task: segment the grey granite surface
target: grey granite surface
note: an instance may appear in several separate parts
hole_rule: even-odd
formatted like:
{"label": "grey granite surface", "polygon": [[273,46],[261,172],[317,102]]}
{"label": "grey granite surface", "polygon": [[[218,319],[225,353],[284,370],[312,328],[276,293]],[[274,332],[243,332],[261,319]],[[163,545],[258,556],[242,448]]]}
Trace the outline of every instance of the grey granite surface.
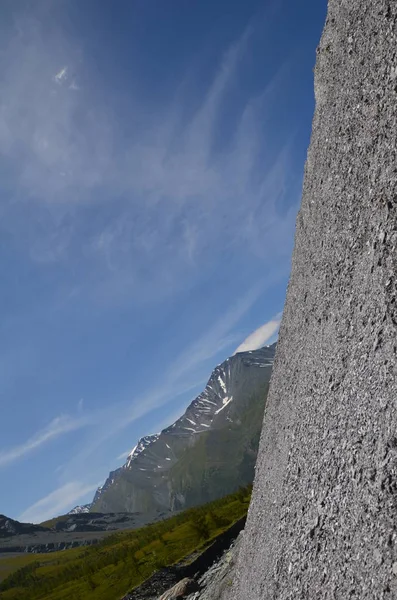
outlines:
{"label": "grey granite surface", "polygon": [[297,223],[291,275],[266,410],[257,465],[254,492],[233,589],[234,600],[397,599],[397,307],[397,264],[397,2],[389,0],[331,0],[325,29],[318,49],[315,76],[316,110],[305,172],[304,192]]}

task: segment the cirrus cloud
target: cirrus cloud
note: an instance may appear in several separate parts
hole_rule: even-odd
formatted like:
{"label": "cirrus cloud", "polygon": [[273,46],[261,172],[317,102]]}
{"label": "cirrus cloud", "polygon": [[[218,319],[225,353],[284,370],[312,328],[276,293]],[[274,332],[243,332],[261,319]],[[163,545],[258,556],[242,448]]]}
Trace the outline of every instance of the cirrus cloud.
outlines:
{"label": "cirrus cloud", "polygon": [[0,152],[6,168],[2,182],[3,211],[0,229],[13,238],[35,265],[65,264],[73,275],[73,293],[86,296],[106,304],[166,296],[200,278],[216,257],[235,252],[250,253],[267,262],[288,255],[296,207],[281,213],[277,207],[286,194],[292,139],[285,139],[277,150],[268,153],[266,133],[257,123],[267,123],[279,91],[285,83],[287,73],[284,65],[256,94],[249,94],[237,105],[227,125],[228,134],[221,145],[216,142],[230,88],[239,79],[250,50],[253,28],[249,27],[224,54],[209,86],[203,89],[195,107],[187,105],[184,81],[172,100],[148,114],[135,98],[129,98],[137,123],[133,132],[125,126],[117,113],[117,100],[109,96],[107,104],[98,90],[105,83],[91,73],[80,58],[82,52],[75,40],[68,39],[55,27],[56,35],[43,28],[38,20],[18,18],[17,29],[22,33],[11,38],[0,55],[2,102],[0,108]]}
{"label": "cirrus cloud", "polygon": [[7,466],[19,459],[21,459],[37,449],[41,446],[61,436],[86,426],[89,424],[89,420],[85,417],[74,418],[66,415],[62,415],[55,418],[43,429],[38,432],[21,444],[15,446],[6,450],[0,450],[0,468]]}
{"label": "cirrus cloud", "polygon": [[101,483],[87,484],[77,481],[72,481],[56,489],[27,508],[18,518],[21,522],[37,523],[41,523],[52,517],[63,514],[68,510],[82,498],[83,498],[97,489]]}

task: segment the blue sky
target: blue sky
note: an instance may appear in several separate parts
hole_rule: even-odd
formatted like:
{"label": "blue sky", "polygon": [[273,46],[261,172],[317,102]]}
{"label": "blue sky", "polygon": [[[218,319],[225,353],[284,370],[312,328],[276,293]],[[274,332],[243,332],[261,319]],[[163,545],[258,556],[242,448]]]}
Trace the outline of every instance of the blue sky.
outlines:
{"label": "blue sky", "polygon": [[39,521],[90,500],[97,485],[118,465],[140,436],[158,431],[174,420],[203,387],[213,367],[236,350],[257,347],[274,339],[283,306],[313,110],[313,64],[326,10],[326,0],[244,0],[117,0],[4,1],[0,8],[0,403],[0,513],[23,520]]}

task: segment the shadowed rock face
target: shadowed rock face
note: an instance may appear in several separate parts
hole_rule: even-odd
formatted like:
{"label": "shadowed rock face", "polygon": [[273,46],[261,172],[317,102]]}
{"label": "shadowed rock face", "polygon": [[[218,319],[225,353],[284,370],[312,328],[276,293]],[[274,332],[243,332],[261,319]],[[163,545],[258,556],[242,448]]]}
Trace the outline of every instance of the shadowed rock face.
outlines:
{"label": "shadowed rock face", "polygon": [[396,373],[397,331],[397,156],[397,2],[384,0],[330,0],[327,22],[318,51],[315,72],[316,110],[306,168],[302,204],[297,220],[292,269],[262,432],[253,496],[233,596],[236,600],[339,599],[397,599],[397,384]]}

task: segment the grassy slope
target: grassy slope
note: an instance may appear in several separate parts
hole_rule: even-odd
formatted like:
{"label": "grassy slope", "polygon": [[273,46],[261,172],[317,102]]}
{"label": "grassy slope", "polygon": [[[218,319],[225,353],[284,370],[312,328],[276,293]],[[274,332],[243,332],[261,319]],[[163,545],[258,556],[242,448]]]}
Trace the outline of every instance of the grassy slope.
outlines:
{"label": "grassy slope", "polygon": [[40,555],[28,555],[21,557],[4,559],[11,574],[0,584],[0,597],[4,600],[75,600],[115,600],[146,579],[155,571],[163,566],[172,564],[206,544],[213,538],[218,535],[247,512],[251,491],[247,488],[234,494],[201,507],[188,510],[170,519],[132,531],[116,533],[96,546]]}
{"label": "grassy slope", "polygon": [[[12,573],[21,568],[29,565],[33,563],[38,560],[37,554],[31,553],[25,553],[15,556],[9,556],[3,557],[0,553],[0,582],[10,575]],[[45,554],[41,555],[44,563],[47,557],[50,563],[53,559],[51,554]],[[0,598],[2,598],[1,593],[0,594]]]}

